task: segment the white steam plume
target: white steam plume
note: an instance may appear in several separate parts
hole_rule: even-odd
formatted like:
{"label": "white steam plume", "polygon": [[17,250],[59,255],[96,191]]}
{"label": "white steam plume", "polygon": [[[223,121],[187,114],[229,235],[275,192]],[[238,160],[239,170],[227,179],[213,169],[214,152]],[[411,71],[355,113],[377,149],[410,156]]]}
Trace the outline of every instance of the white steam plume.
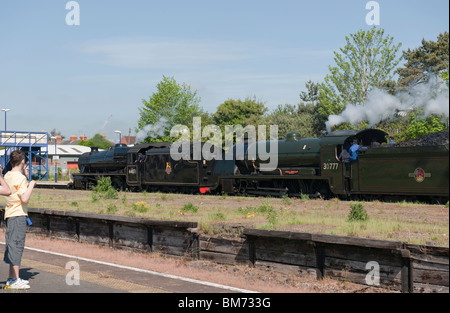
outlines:
{"label": "white steam plume", "polygon": [[168,120],[165,118],[161,118],[157,123],[144,126],[144,128],[139,131],[136,136],[136,142],[138,143],[142,142],[148,137],[155,138],[163,136],[166,130],[169,126]]}
{"label": "white steam plume", "polygon": [[442,115],[447,118],[449,117],[449,90],[445,87],[445,83],[438,75],[433,75],[430,79],[428,83],[420,84],[411,87],[406,91],[399,92],[395,95],[391,95],[385,91],[375,88],[369,92],[366,102],[361,105],[348,104],[343,112],[338,115],[330,115],[326,125],[328,132],[334,126],[347,122],[353,125],[363,121],[368,121],[370,127],[384,120],[392,118],[400,111],[408,111],[421,108],[424,110],[425,118],[432,114]]}

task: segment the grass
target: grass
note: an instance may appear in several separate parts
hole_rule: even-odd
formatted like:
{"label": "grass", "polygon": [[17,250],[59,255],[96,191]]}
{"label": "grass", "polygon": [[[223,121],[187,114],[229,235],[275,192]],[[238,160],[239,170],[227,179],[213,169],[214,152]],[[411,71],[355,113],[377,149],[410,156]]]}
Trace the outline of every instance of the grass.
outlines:
{"label": "grass", "polygon": [[133,210],[140,213],[145,213],[149,211],[150,205],[144,202],[145,201],[139,201],[141,202],[136,202],[132,204],[132,210]]}
{"label": "grass", "polygon": [[[327,234],[402,241],[415,244],[429,244],[449,247],[449,222],[448,205],[432,205],[411,203],[356,202],[333,199],[329,201],[296,198],[270,198],[172,194],[152,193],[136,193],[120,192],[110,200],[100,194],[90,191],[53,190],[35,189],[32,196],[29,207],[130,216],[164,220],[194,221],[199,223],[201,232],[213,234],[224,234],[233,231],[237,227]],[[364,221],[348,219],[353,206],[360,213],[366,212],[370,218]],[[0,205],[4,205],[4,197],[0,197]]]}
{"label": "grass", "polygon": [[199,208],[200,207],[195,206],[191,203],[188,203],[184,205],[181,210],[183,212],[190,212],[197,213]]}

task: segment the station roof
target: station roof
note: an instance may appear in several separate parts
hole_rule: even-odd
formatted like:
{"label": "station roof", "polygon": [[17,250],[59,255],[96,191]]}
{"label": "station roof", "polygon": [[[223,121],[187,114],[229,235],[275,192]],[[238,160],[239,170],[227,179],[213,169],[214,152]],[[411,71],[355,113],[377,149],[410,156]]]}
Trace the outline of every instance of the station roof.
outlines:
{"label": "station roof", "polygon": [[[79,156],[85,153],[90,152],[91,152],[91,148],[89,147],[82,146],[78,145],[60,145],[62,146],[57,146],[57,155],[62,156]],[[53,145],[49,145],[48,148],[48,155],[55,155],[55,146]],[[5,150],[0,150],[0,155],[4,155]],[[103,150],[98,150],[101,151]]]}
{"label": "station roof", "polygon": [[[78,145],[57,145],[57,152],[56,154],[61,156],[68,155],[66,156],[73,155],[81,155],[88,152],[91,152],[91,148],[89,147]],[[51,155],[55,155],[55,146],[53,145],[49,145],[48,148],[48,154]]]}

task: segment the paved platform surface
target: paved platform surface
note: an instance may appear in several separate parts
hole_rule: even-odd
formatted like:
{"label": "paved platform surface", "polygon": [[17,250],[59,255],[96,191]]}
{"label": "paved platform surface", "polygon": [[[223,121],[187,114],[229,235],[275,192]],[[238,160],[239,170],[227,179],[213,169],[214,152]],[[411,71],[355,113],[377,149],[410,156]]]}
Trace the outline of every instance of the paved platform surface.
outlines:
{"label": "paved platform surface", "polygon": [[[28,280],[31,288],[26,291],[18,291],[6,289],[5,285],[9,270],[9,265],[3,262],[4,244],[0,242],[0,293],[20,292],[27,293],[128,293],[225,293],[241,291],[236,289],[223,287],[219,285],[198,282],[188,279],[180,279],[161,274],[153,274],[149,271],[130,268],[113,266],[103,262],[97,262],[85,259],[72,258],[65,255],[50,254],[26,248],[23,255],[20,273],[21,278]],[[70,265],[74,261],[79,268],[79,276],[74,270]],[[72,284],[79,277],[79,284]]]}
{"label": "paved platform surface", "polygon": [[38,181],[36,184],[36,188],[55,189],[68,189],[68,184],[71,182],[67,181],[63,181],[57,182],[56,183],[53,181]]}

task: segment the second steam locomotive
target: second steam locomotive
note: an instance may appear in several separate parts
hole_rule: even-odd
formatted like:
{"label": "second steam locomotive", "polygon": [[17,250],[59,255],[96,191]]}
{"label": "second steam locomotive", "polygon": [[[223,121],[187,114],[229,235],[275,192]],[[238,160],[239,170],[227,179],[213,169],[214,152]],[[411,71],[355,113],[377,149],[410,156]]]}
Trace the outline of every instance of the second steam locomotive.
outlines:
{"label": "second steam locomotive", "polygon": [[[278,167],[272,171],[264,171],[260,169],[263,161],[250,156],[253,146],[260,143],[244,142],[244,158],[225,158],[224,151],[221,159],[212,160],[187,158],[177,160],[171,153],[171,145],[167,143],[140,144],[133,147],[128,147],[120,144],[100,152],[96,149],[81,156],[78,162],[80,173],[74,175],[73,187],[79,189],[88,189],[95,185],[100,177],[108,176],[116,189],[141,190],[171,192],[245,194],[267,196],[299,196],[303,194],[328,198],[336,195],[343,198],[356,197],[400,196],[432,198],[448,202],[449,190],[449,155],[448,144],[430,146],[380,147],[370,147],[372,143],[377,142],[381,144],[386,142],[387,134],[377,128],[358,131],[338,131],[325,134],[318,138],[299,138],[299,133],[289,133],[286,138],[277,142],[276,156],[278,160]],[[361,145],[371,148],[362,151],[356,160],[348,162],[340,158],[342,150],[348,150],[355,139]],[[262,142],[263,145],[269,146],[269,142]]]}

